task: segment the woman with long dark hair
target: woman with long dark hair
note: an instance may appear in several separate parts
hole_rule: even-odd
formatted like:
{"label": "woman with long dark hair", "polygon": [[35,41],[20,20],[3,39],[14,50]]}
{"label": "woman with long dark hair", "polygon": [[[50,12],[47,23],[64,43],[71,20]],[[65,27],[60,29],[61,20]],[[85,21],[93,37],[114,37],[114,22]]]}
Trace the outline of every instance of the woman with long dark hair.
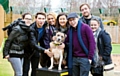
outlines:
{"label": "woman with long dark hair", "polygon": [[56,22],[56,28],[57,30],[62,32],[66,34],[69,28],[69,26],[67,20],[67,14],[63,13],[59,13],[61,14],[58,14]]}

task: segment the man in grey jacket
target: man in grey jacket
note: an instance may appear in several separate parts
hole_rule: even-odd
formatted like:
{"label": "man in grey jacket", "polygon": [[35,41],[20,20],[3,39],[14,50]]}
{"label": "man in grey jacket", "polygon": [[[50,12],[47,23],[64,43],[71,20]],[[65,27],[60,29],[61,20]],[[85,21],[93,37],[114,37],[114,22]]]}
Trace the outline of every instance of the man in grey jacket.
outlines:
{"label": "man in grey jacket", "polygon": [[85,3],[83,4],[81,4],[79,8],[79,9],[82,14],[82,18],[81,16],[80,20],[83,20],[81,21],[89,25],[90,25],[90,20],[95,18],[96,19],[100,21],[100,26],[103,30],[104,29],[103,22],[102,24],[102,19],[100,17],[92,15],[91,13],[91,9],[89,5]]}

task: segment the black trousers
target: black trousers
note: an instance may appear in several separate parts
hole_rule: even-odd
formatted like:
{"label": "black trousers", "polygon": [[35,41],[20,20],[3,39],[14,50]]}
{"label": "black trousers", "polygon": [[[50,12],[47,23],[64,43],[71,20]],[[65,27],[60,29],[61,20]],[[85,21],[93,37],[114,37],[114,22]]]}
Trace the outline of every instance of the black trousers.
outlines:
{"label": "black trousers", "polygon": [[95,74],[97,73],[93,74],[93,76],[103,76],[103,74]]}
{"label": "black trousers", "polygon": [[51,63],[50,61],[50,57],[48,57],[48,55],[44,53],[41,53],[40,58],[40,63],[42,67],[49,67]]}
{"label": "black trousers", "polygon": [[39,57],[31,57],[29,60],[29,57],[25,57],[23,63],[23,76],[29,76],[28,73],[30,69],[30,62],[31,64],[31,76],[36,76],[36,68],[38,68],[39,62]]}

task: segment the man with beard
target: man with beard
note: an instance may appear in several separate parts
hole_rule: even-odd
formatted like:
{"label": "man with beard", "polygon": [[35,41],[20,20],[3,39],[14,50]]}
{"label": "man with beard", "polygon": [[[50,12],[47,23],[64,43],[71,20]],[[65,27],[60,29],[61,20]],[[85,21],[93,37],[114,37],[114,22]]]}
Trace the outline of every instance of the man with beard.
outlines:
{"label": "man with beard", "polygon": [[99,20],[100,24],[100,26],[103,30],[104,29],[103,25],[102,20],[100,17],[92,15],[91,13],[91,9],[89,5],[85,3],[85,4],[80,5],[79,9],[82,14],[82,18],[81,16],[80,20],[83,20],[81,21],[89,25],[90,27],[90,21],[91,19],[95,19]]}

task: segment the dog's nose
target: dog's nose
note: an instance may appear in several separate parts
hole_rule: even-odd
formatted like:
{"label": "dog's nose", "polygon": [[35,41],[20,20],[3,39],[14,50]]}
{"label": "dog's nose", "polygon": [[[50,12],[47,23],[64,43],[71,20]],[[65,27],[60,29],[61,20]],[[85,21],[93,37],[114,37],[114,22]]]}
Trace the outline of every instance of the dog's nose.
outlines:
{"label": "dog's nose", "polygon": [[60,41],[60,39],[57,40]]}

